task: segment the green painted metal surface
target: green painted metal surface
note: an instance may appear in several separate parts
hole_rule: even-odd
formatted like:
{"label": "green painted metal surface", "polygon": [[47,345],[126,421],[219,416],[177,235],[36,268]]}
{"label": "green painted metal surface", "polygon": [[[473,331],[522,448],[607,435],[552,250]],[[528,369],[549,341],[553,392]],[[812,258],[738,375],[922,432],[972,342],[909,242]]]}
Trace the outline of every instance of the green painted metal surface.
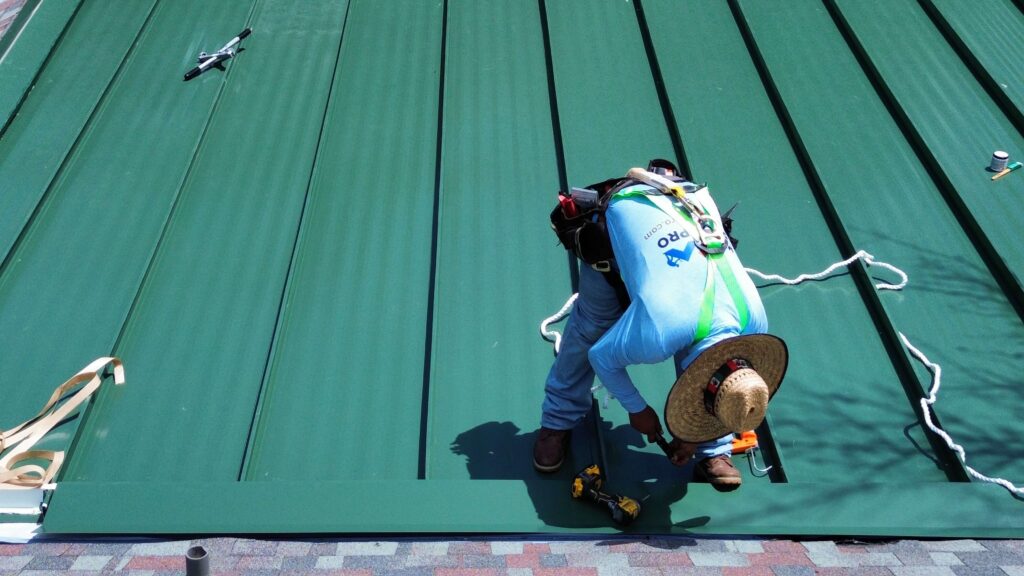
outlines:
{"label": "green painted metal surface", "polygon": [[17,111],[26,94],[31,88],[40,70],[54,46],[59,40],[68,23],[83,0],[60,0],[46,1],[38,0],[24,4],[16,20],[0,41],[0,126],[6,126]]}
{"label": "green painted metal surface", "polygon": [[[303,471],[321,479],[413,479],[417,476],[432,232],[442,5],[435,2],[398,2],[376,3],[357,0],[351,6],[304,219],[278,327],[265,393],[245,477],[254,480],[293,480],[296,460],[301,455]],[[379,31],[393,25],[416,30],[397,45]]]}
{"label": "green painted metal surface", "polygon": [[[752,63],[733,15],[726,4],[649,2],[645,6],[676,119],[696,179],[709,182],[723,210],[738,202],[735,233],[741,240],[739,253],[746,266],[794,277],[803,272],[820,270],[848,255],[839,251],[820,207]],[[945,476],[935,471],[930,451],[920,451],[921,434],[907,435],[904,429],[916,420],[911,405],[893,404],[888,398],[903,398],[899,378],[875,334],[876,326],[853,280],[849,276],[830,280],[828,286],[806,285],[794,288],[759,281],[771,331],[786,339],[794,360],[772,411],[772,429],[789,482],[870,481],[889,471],[915,481],[945,480]],[[696,34],[675,35],[673,21],[695,22]],[[878,392],[873,398],[860,398],[854,390],[871,388]],[[803,31],[808,45],[817,41],[816,30]],[[757,170],[736,169],[745,164],[756,164]],[[688,58],[686,54],[705,53],[702,59]],[[885,459],[877,458],[878,447],[884,447]],[[778,216],[793,224],[778,226]],[[830,366],[827,377],[821,372],[822,365]],[[784,42],[773,37],[762,43]],[[806,322],[811,316],[825,321]]]}
{"label": "green painted metal surface", "polygon": [[529,481],[536,477],[529,458],[506,458],[495,448],[501,446],[529,455],[540,416],[544,380],[552,360],[551,347],[537,338],[538,321],[558,309],[571,292],[565,255],[551,246],[547,221],[553,193],[558,189],[558,170],[549,99],[540,13],[536,2],[522,1],[493,6],[471,1],[449,2],[446,53],[436,277],[430,362],[429,417],[425,478],[515,478]]}
{"label": "green painted metal surface", "polygon": [[[18,374],[21,382],[6,399],[4,409],[26,418],[35,413],[56,386],[92,360],[111,353],[126,318],[221,86],[210,81],[188,84],[180,82],[178,71],[192,59],[185,54],[170,62],[166,52],[179,47],[193,34],[223,37],[247,16],[245,7],[203,7],[182,3],[163,3],[157,7],[138,47],[68,159],[42,204],[0,269],[0,349],[4,350],[0,363],[5,371]],[[67,446],[73,427],[65,427],[47,439],[56,446]],[[182,30],[181,22],[197,22],[197,30]],[[25,146],[47,144],[26,139]]]}
{"label": "green painted metal surface", "polygon": [[[119,9],[98,0],[46,3],[55,14],[28,27],[9,53],[30,65],[0,91],[18,112],[0,138],[0,369],[19,378],[2,392],[0,427],[28,418],[54,387],[94,357],[115,353],[126,361],[128,384],[104,390],[88,411],[46,438],[45,447],[72,449],[43,525],[48,533],[607,532],[615,529],[601,511],[568,498],[568,479],[589,461],[604,464],[611,488],[645,500],[635,532],[817,535],[1022,537],[1021,503],[999,488],[969,481],[951,452],[923,430],[918,404],[931,378],[898,343],[901,331],[945,369],[936,412],[981,471],[1021,480],[1018,413],[1022,352],[1019,225],[1020,173],[993,184],[985,167],[994,148],[1021,154],[1013,79],[1021,64],[1000,59],[998,42],[1019,33],[1020,12],[1005,2],[991,28],[965,2],[686,2],[395,0],[217,2],[150,0]],[[596,408],[574,432],[571,458],[555,476],[537,475],[529,459],[552,350],[535,330],[571,294],[571,266],[546,224],[558,188],[612,177],[655,157],[673,158],[710,186],[723,209],[735,203],[740,254],[747,266],[788,276],[816,271],[861,249],[907,270],[911,283],[904,292],[877,294],[870,283],[891,274],[862,266],[797,288],[759,282],[773,332],[788,339],[794,360],[762,435],[771,474],[745,474],[744,488],[726,496],[694,483],[631,430],[621,407]],[[188,83],[180,80],[200,50],[213,50],[248,24],[254,29],[236,58]],[[668,363],[630,370],[647,398],[659,405],[674,377]],[[0,78],[13,78],[13,60],[0,62]]]}
{"label": "green painted metal surface", "polygon": [[986,93],[917,4],[902,1],[877,3],[873,8],[867,4],[838,2],[838,12],[885,85],[916,137],[921,139],[927,157],[937,165],[929,167],[947,179],[954,192],[952,201],[963,204],[959,216],[981,244],[992,244],[988,256],[996,267],[1006,267],[1015,297],[1019,297],[1024,276],[1024,252],[1019,243],[1019,232],[1024,224],[1024,178],[992,182],[985,170],[994,150],[1005,150],[1016,159],[1024,156],[1024,138]]}
{"label": "green painted metal surface", "polygon": [[[257,399],[310,176],[336,60],[346,5],[334,3],[314,4],[297,11],[289,1],[260,0],[252,17],[252,27],[263,31],[232,64],[224,91],[188,170],[188,174],[115,353],[134,369],[131,384],[104,394],[78,448],[84,456],[75,460],[66,477],[78,479],[184,479],[198,473],[212,479],[238,479]],[[306,54],[305,66],[288,65],[296,53]],[[267,146],[258,134],[272,133],[278,146]],[[303,86],[307,90],[282,92],[275,86]],[[212,75],[200,80],[220,80]],[[125,451],[136,456],[125,460]]]}
{"label": "green painted metal surface", "polygon": [[[67,534],[194,533],[197,513],[203,514],[205,531],[216,533],[325,533],[343,531],[362,533],[494,532],[599,534],[609,532],[608,514],[593,506],[571,503],[568,524],[554,525],[535,510],[566,510],[565,482],[541,479],[534,490],[516,480],[453,480],[376,482],[294,483],[284,485],[262,482],[240,483],[65,483],[58,492],[45,523],[46,529]],[[907,483],[860,483],[853,489],[832,484],[783,484],[757,483],[730,494],[715,493],[708,485],[689,485],[685,505],[666,510],[660,502],[648,502],[637,522],[624,531],[630,533],[718,534],[857,535],[932,537],[1020,538],[1023,520],[1017,509],[1006,504],[1006,491],[991,485],[951,483],[929,485],[928,490]],[[100,525],[94,520],[110,515],[102,506],[109,502],[104,491],[117,490],[120,514]],[[803,523],[788,520],[793,514],[805,518]]]}
{"label": "green painted metal surface", "polygon": [[[856,74],[859,65],[849,53],[838,50],[843,40],[837,31],[821,35],[830,19],[820,8],[809,2],[801,9],[779,16],[752,3],[743,5],[755,37],[814,167],[854,246],[902,268],[910,275],[911,283],[902,293],[880,295],[892,324],[924,352],[944,365],[944,393],[936,412],[957,438],[974,447],[971,458],[982,468],[1011,476],[1015,470],[997,448],[999,431],[976,425],[988,415],[1015,409],[997,399],[1013,393],[1013,374],[997,368],[1008,355],[1018,360],[1022,333],[1021,323],[931,178],[865,78]],[[919,434],[910,438],[889,429],[885,437],[925,445]],[[920,383],[912,385],[925,390],[931,375],[919,368]],[[900,395],[897,390],[878,396],[882,406]],[[800,62],[813,56],[822,63],[822,67],[803,67]],[[966,304],[969,314],[949,314]],[[838,118],[833,112],[837,106],[846,112]],[[983,375],[978,374],[979,366],[987,366]],[[950,357],[951,342],[957,355]],[[1005,345],[991,346],[993,340]]]}
{"label": "green painted metal surface", "polygon": [[936,22],[937,28],[944,33],[951,44],[997,103],[1001,104],[1004,112],[1015,123],[1019,130],[1024,128],[1024,65],[1010,47],[1024,45],[1024,15],[1011,0],[992,1],[980,6],[973,3],[955,0],[929,0],[921,3]]}
{"label": "green painted metal surface", "polygon": [[[3,187],[3,217],[0,221],[0,263],[8,255],[37,207],[45,196],[92,116],[96,112],[116,73],[126,60],[146,19],[156,2],[150,1],[121,6],[110,3],[86,3],[76,17],[77,25],[70,28],[32,88],[32,98],[27,99],[14,120],[6,129],[0,142],[0,181]],[[110,33],[96,37],[95,29],[109,25]],[[74,93],[77,97],[69,99],[68,93]],[[34,170],[25,170],[25,166],[33,166]]]}

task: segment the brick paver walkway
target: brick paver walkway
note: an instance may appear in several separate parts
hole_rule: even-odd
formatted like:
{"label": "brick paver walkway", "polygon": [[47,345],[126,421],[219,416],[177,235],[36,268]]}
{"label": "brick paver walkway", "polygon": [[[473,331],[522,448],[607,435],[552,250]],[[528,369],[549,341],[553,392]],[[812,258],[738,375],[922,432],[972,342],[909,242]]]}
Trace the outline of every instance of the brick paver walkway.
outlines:
{"label": "brick paver walkway", "polygon": [[1024,540],[898,540],[886,542],[840,543],[832,541],[748,540],[677,537],[626,538],[618,537],[591,537],[585,540],[501,539],[434,540],[430,539],[364,540],[267,540],[227,538],[167,541],[43,541],[20,545],[0,545],[0,576],[24,576],[114,574],[161,576],[185,573],[185,553],[192,546],[202,546],[208,553],[212,575],[267,576],[310,574],[317,576],[564,576],[670,575],[735,576],[885,575],[890,576],[1024,576]]}

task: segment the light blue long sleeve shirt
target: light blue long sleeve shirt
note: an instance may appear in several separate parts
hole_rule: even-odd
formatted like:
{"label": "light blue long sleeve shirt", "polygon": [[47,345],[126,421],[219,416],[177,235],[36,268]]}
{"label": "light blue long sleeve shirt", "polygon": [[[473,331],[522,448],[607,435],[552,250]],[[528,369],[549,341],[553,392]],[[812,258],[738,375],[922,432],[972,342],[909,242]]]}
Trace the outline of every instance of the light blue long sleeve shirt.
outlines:
{"label": "light blue long sleeve shirt", "polygon": [[[596,374],[608,391],[631,413],[642,411],[648,405],[625,370],[627,365],[657,363],[675,355],[680,371],[705,349],[726,338],[741,334],[767,332],[765,312],[756,288],[731,247],[716,262],[714,304],[709,335],[694,343],[707,282],[708,258],[694,244],[685,227],[641,195],[615,199],[605,213],[617,265],[632,302],[623,315],[591,348],[588,356]],[[730,267],[749,314],[746,326],[741,325],[740,313],[721,271],[726,264]],[[718,216],[717,209],[706,188],[692,195],[709,211]]]}

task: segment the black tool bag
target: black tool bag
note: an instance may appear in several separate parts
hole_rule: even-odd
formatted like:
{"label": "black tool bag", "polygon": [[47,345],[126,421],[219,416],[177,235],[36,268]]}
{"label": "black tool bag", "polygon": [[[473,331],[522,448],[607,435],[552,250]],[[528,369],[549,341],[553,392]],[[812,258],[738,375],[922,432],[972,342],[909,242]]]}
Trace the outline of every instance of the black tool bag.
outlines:
{"label": "black tool bag", "polygon": [[[601,269],[608,269],[608,263],[614,256],[605,221],[605,210],[609,199],[622,185],[632,181],[626,178],[614,178],[586,187],[599,193],[597,206],[586,210],[579,210],[568,194],[560,192],[560,202],[551,213],[550,218],[552,227],[561,244],[586,264]],[[575,214],[569,216],[566,209],[570,205]]]}

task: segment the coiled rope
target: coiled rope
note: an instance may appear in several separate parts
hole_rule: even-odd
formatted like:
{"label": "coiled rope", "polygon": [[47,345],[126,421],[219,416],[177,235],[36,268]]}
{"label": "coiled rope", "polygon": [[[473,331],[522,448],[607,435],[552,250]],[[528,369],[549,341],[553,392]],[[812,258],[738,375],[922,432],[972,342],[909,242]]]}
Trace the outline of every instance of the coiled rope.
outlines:
{"label": "coiled rope", "polygon": [[[941,386],[941,366],[930,361],[922,352],[912,345],[907,337],[902,333],[898,333],[903,344],[915,359],[921,362],[932,373],[932,380],[928,396],[920,400],[925,423],[930,430],[945,441],[947,446],[955,452],[969,474],[980,481],[999,485],[1015,495],[1024,496],[1024,488],[1018,487],[1006,479],[986,476],[967,464],[966,453],[963,447],[955,442],[951,436],[932,421],[930,408],[937,402],[937,396]],[[747,272],[769,282],[777,282],[787,285],[796,285],[809,280],[819,280],[828,276],[841,267],[848,266],[859,259],[869,266],[877,266],[891,271],[900,277],[901,281],[896,284],[880,282],[874,286],[879,290],[901,290],[908,284],[908,276],[904,271],[888,263],[877,261],[868,251],[861,250],[849,258],[833,264],[824,270],[813,274],[802,274],[792,279],[773,274],[765,274],[753,268],[744,268]],[[560,348],[561,334],[549,328],[551,324],[558,322],[568,316],[579,294],[573,294],[558,312],[542,322],[540,328],[542,338],[553,343],[556,356]],[[592,387],[592,392],[602,387],[598,384]],[[604,403],[607,408],[608,398],[606,394]]]}

